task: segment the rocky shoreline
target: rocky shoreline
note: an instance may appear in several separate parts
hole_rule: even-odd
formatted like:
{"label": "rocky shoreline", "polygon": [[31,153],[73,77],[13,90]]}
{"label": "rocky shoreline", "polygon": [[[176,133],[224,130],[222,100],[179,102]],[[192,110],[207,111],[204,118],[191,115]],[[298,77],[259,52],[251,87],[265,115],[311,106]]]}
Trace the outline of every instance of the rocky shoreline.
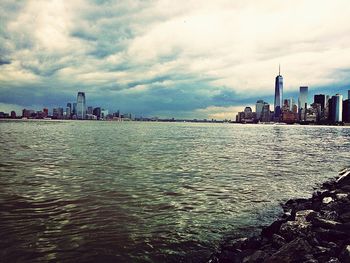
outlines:
{"label": "rocky shoreline", "polygon": [[280,218],[267,227],[263,228],[259,236],[247,237],[240,238],[229,241],[222,245],[220,250],[213,254],[208,261],[210,263],[256,263],[260,262],[269,263],[289,263],[293,262],[318,263],[340,263],[338,262],[350,263],[350,168],[346,168],[339,172],[339,176],[332,180],[325,182],[320,189],[314,192],[311,198],[307,199],[293,199],[288,201],[282,206],[284,213]]}

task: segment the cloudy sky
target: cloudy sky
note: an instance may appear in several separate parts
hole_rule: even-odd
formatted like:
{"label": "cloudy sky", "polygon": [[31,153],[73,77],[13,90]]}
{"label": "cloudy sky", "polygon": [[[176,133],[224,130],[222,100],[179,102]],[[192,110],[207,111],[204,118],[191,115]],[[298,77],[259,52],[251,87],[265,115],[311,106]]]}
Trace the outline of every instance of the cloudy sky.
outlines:
{"label": "cloudy sky", "polygon": [[252,105],[260,98],[273,103],[274,79],[281,63],[285,96],[297,98],[299,85],[309,85],[310,97],[315,93],[345,93],[350,87],[350,0],[294,0],[288,1],[274,0],[254,1],[250,0],[180,1],[130,1],[77,0],[71,1],[50,0],[18,1],[1,0],[0,7],[0,111],[16,110],[18,114],[23,107],[39,110],[43,107],[63,106],[75,100],[77,91],[85,91],[88,105],[101,106],[112,111],[118,110],[144,116],[233,119],[236,112],[246,105]]}

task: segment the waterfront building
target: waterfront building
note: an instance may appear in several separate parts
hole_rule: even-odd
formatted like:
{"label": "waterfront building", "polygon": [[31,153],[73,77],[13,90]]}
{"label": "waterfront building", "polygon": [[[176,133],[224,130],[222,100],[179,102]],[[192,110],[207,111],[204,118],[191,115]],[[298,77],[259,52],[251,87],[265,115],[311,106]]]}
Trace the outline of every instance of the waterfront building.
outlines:
{"label": "waterfront building", "polygon": [[329,120],[331,123],[342,122],[342,117],[343,113],[342,106],[343,106],[342,95],[338,94],[337,93],[334,97],[333,95],[329,102]]}
{"label": "waterfront building", "polygon": [[279,74],[275,79],[275,89],[274,108],[274,117],[277,119],[275,120],[279,120],[281,116],[281,109],[283,101],[283,78],[280,73],[280,66],[279,69]]}
{"label": "waterfront building", "polygon": [[108,115],[109,115],[109,111],[107,110],[102,109],[101,112],[101,118],[103,119],[107,119]]}
{"label": "waterfront building", "polygon": [[[315,116],[316,120],[315,122],[320,122],[322,120],[323,116],[323,112],[321,108],[321,104],[317,103],[312,103],[310,109],[308,109],[307,114]],[[310,115],[309,118],[310,120]],[[314,118],[313,116],[312,118]]]}
{"label": "waterfront building", "polygon": [[95,115],[98,120],[101,118],[101,108],[99,107],[97,107],[93,109],[93,115]]}
{"label": "waterfront building", "polygon": [[282,112],[282,119],[284,123],[291,124],[296,122],[297,120],[296,114],[289,110],[286,110]]}
{"label": "waterfront building", "polygon": [[22,112],[22,119],[23,117],[26,118],[30,118],[35,117],[35,112],[36,111],[32,110],[23,109]]}
{"label": "waterfront building", "polygon": [[85,93],[83,92],[78,92],[77,98],[76,111],[77,119],[82,119],[82,120],[86,118],[86,102]]}
{"label": "waterfront building", "polygon": [[350,123],[350,99],[348,99],[343,101],[343,117],[342,115],[343,122]]}
{"label": "waterfront building", "polygon": [[320,105],[321,109],[321,111],[324,111],[326,106],[326,96],[323,94],[316,94],[318,95],[314,95],[314,103],[316,103]]}
{"label": "waterfront building", "polygon": [[298,104],[299,110],[304,109],[306,110],[307,108],[308,89],[308,86],[301,86],[300,89]]}
{"label": "waterfront building", "polygon": [[286,111],[290,111],[290,99],[284,99],[283,102],[282,112]]}
{"label": "waterfront building", "polygon": [[43,108],[43,110],[42,110],[44,114],[45,119],[47,116],[48,118],[49,113],[48,108]]}
{"label": "waterfront building", "polygon": [[307,105],[308,91],[308,87],[306,86],[301,86],[300,89],[299,97],[298,102],[298,106],[299,118],[301,121],[305,121],[306,115]]}
{"label": "waterfront building", "polygon": [[265,102],[263,106],[261,117],[261,121],[264,122],[270,122],[271,118],[270,110],[270,106],[269,104]]}
{"label": "waterfront building", "polygon": [[75,115],[76,117],[77,111],[77,103],[73,103],[72,108],[72,115]]}
{"label": "waterfront building", "polygon": [[264,105],[264,101],[262,100],[258,100],[256,103],[256,118],[257,120],[261,120],[262,113]]}
{"label": "waterfront building", "polygon": [[70,119],[71,113],[71,108],[70,107],[66,107],[66,119]]}
{"label": "waterfront building", "polygon": [[251,107],[245,107],[244,112],[244,118],[247,119],[252,119],[253,115],[253,113]]}
{"label": "waterfront building", "polygon": [[0,113],[0,118],[9,118],[10,117],[9,113],[1,112]]}
{"label": "waterfront building", "polygon": [[92,106],[88,106],[87,109],[87,114],[88,114],[92,115],[93,113],[93,107]]}
{"label": "waterfront building", "polygon": [[57,108],[53,108],[53,115],[52,115],[54,119],[62,119],[63,117],[63,108],[59,107]]}
{"label": "waterfront building", "polygon": [[293,111],[293,107],[295,104],[295,99],[294,98],[290,98],[290,110]]}
{"label": "waterfront building", "polygon": [[240,123],[243,122],[244,118],[244,112],[238,112],[238,114],[236,116],[236,122]]}
{"label": "waterfront building", "polygon": [[16,119],[16,112],[15,111],[11,111],[10,116],[12,119]]}

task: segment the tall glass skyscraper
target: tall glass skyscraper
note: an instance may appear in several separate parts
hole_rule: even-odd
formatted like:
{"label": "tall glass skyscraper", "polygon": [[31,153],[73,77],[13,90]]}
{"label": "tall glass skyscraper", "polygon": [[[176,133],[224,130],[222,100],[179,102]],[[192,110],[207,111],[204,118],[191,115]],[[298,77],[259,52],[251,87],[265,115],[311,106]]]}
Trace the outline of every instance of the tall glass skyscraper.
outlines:
{"label": "tall glass skyscraper", "polygon": [[276,76],[275,83],[275,90],[274,109],[274,114],[275,118],[280,118],[282,111],[281,111],[283,103],[283,78],[280,74],[280,66],[279,68],[279,74],[280,75]]}
{"label": "tall glass skyscraper", "polygon": [[256,103],[256,119],[259,120],[261,119],[262,111],[263,111],[264,101],[262,100],[258,100]]}
{"label": "tall glass skyscraper", "polygon": [[342,122],[343,102],[343,96],[339,94],[334,95],[336,96],[332,96],[332,112],[333,118],[332,118],[334,122]]}
{"label": "tall glass skyscraper", "polygon": [[298,103],[299,101],[298,109],[299,107],[299,111],[300,113],[302,109],[305,110],[306,110],[307,106],[308,91],[308,87],[306,86],[301,86],[300,89],[299,99]]}
{"label": "tall glass skyscraper", "polygon": [[83,92],[78,92],[77,99],[77,104],[76,108],[77,114],[77,119],[85,119],[86,117],[86,102],[85,93]]}

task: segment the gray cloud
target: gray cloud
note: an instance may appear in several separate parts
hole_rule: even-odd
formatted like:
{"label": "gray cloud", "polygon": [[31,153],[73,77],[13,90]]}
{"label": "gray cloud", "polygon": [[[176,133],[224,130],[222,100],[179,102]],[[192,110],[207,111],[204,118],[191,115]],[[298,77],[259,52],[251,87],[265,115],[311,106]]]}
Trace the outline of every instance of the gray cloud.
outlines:
{"label": "gray cloud", "polygon": [[[0,68],[0,105],[7,104],[29,106],[63,106],[69,101],[74,101],[78,91],[85,91],[90,105],[143,115],[196,116],[201,113],[210,116],[210,111],[220,116],[220,111],[236,110],[236,106],[252,105],[260,97],[272,102],[274,78],[278,64],[282,63],[286,96],[297,96],[298,85],[309,85],[312,92],[325,91],[331,94],[345,91],[350,78],[350,38],[347,33],[350,28],[347,22],[350,5],[347,1],[339,0],[332,4],[315,1],[278,4],[268,0],[264,5],[247,1],[237,1],[233,4],[224,0],[199,4],[195,1],[174,2],[158,1],[86,1],[80,0],[68,2],[42,1],[13,1],[3,0],[0,5]],[[311,6],[313,11],[312,19],[308,14]],[[299,15],[295,20],[295,9]]]}

